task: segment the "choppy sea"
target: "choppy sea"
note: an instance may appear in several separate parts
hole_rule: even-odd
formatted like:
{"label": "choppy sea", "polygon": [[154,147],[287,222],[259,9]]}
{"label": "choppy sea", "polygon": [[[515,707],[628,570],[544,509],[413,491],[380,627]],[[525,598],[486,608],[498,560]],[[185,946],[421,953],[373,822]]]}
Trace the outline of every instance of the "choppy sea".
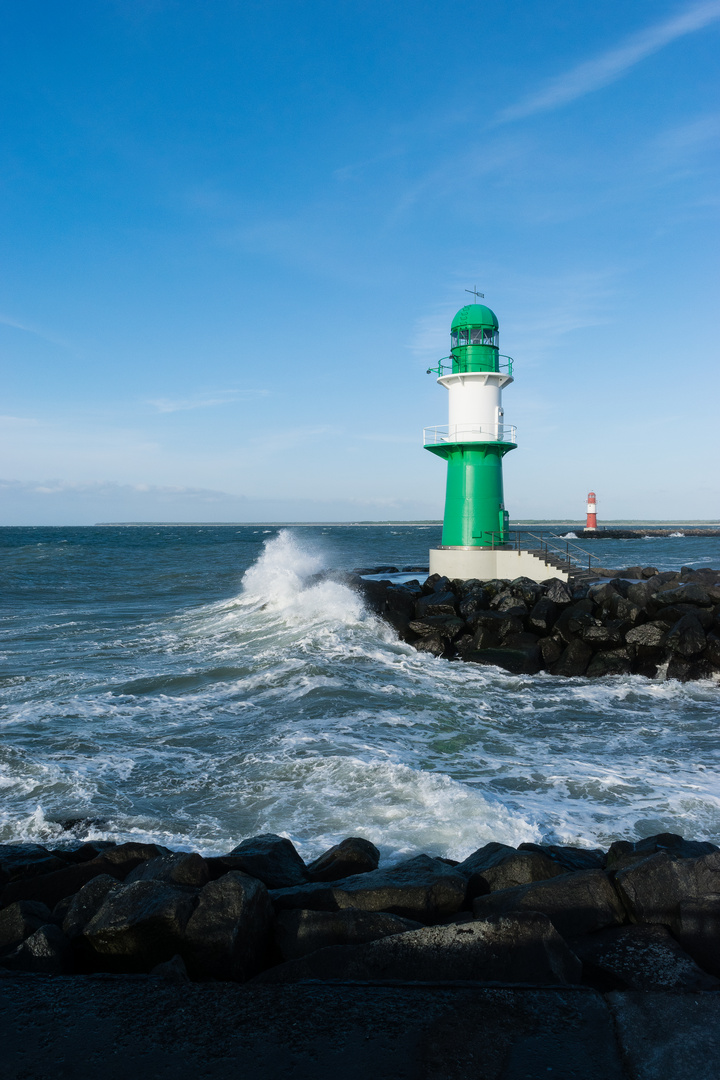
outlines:
{"label": "choppy sea", "polygon": [[[342,584],[312,581],[320,568],[427,563],[427,549],[440,541],[436,526],[342,527],[152,527],[0,528],[3,600],[0,621],[0,841],[64,842],[82,838],[151,839],[176,848],[220,853],[253,833],[276,832],[289,836],[307,858],[349,834],[374,840],[386,860],[421,851],[460,859],[485,842],[547,841],[596,846],[666,830],[720,842],[719,736],[720,688],[715,681],[682,684],[627,675],[594,681],[511,675],[501,670],[439,660],[403,644]],[[720,539],[676,536],[664,539],[595,542],[591,550],[608,567],[651,564],[661,569],[720,565]]]}

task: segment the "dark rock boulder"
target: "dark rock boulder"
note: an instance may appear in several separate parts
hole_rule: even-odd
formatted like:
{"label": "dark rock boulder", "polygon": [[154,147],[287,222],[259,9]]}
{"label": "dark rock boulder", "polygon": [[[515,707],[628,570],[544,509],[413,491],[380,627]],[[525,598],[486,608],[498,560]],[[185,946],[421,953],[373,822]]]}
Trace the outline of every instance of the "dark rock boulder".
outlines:
{"label": "dark rock boulder", "polygon": [[42,926],[52,921],[51,912],[45,904],[31,901],[21,900],[13,903],[0,911],[0,954],[15,948]]}
{"label": "dark rock boulder", "polygon": [[68,864],[59,870],[31,878],[18,879],[7,884],[0,895],[0,908],[21,899],[35,900],[45,904],[50,910],[62,899],[77,892],[91,879],[102,874],[120,877],[119,868],[104,857],[80,864]]}
{"label": "dark rock boulder", "polygon": [[586,670],[586,676],[590,678],[628,674],[632,668],[633,657],[626,647],[596,652]]}
{"label": "dark rock boulder", "polygon": [[527,622],[528,628],[541,634],[545,634],[549,633],[559,614],[561,608],[546,596],[541,596],[534,605],[531,610]]}
{"label": "dark rock boulder", "polygon": [[136,842],[129,842],[106,849],[102,854],[102,858],[114,867],[116,876],[123,878],[142,862],[164,855],[169,855],[173,853],[166,847],[152,843],[148,844]]}
{"label": "dark rock boulder", "polygon": [[605,868],[605,852],[600,849],[589,849],[566,845],[536,844],[527,842],[519,845],[518,851],[536,851],[550,858],[566,871],[601,869]]}
{"label": "dark rock boulder", "polygon": [[197,977],[244,981],[256,973],[268,959],[273,913],[266,887],[259,880],[237,871],[232,871],[221,878],[206,885],[199,894],[197,906],[188,919],[184,932],[184,945],[180,952],[185,957],[190,973]]}
{"label": "dark rock boulder", "polygon": [[706,636],[706,649],[705,654],[708,661],[715,669],[720,668],[720,634],[711,631]]}
{"label": "dark rock boulder", "polygon": [[702,970],[663,926],[627,926],[607,929],[594,934],[571,939],[568,944],[582,962],[584,979],[602,990],[623,989],[643,991],[678,991],[691,992],[720,989],[720,981]]}
{"label": "dark rock boulder", "polygon": [[343,945],[359,945],[385,937],[403,933],[421,928],[421,923],[383,912],[371,912],[348,908],[334,912],[291,909],[281,911],[277,917],[275,931],[276,942],[284,960],[296,959],[321,949]]}
{"label": "dark rock boulder", "polygon": [[592,657],[592,649],[582,641],[577,639],[570,642],[566,647],[560,657],[552,666],[550,670],[553,675],[568,677],[584,675]]}
{"label": "dark rock boulder", "polygon": [[71,962],[71,953],[70,944],[61,930],[54,924],[50,923],[42,926],[27,938],[12,952],[4,956],[0,962],[5,967],[11,970],[29,972],[40,974],[64,974],[70,970]]}
{"label": "dark rock boulder", "polygon": [[462,924],[430,927],[381,939],[362,945],[327,948],[271,969],[254,981],[262,983],[286,983],[309,979],[367,981],[397,980],[430,982],[435,981],[494,981],[551,985],[566,985],[580,982],[581,964],[545,916],[534,912],[524,912]]}
{"label": "dark rock boulder", "polygon": [[457,601],[454,593],[448,591],[440,593],[432,593],[419,599],[415,605],[415,618],[421,620],[429,616],[442,615],[456,615],[456,605]]}
{"label": "dark rock boulder", "polygon": [[633,921],[640,923],[670,925],[680,905],[700,897],[712,896],[716,898],[717,914],[720,918],[720,851],[716,850],[696,858],[676,858],[665,850],[660,850],[639,861],[623,867],[615,874],[616,887]]}
{"label": "dark rock boulder", "polygon": [[469,662],[500,667],[513,674],[534,674],[540,671],[543,664],[540,647],[535,640],[524,640],[524,635],[518,634],[498,646],[481,649],[475,649],[465,652],[464,659]]}
{"label": "dark rock boulder", "polygon": [[714,976],[720,978],[720,897],[717,892],[706,893],[681,901],[673,912],[668,924],[673,935],[701,967]]}
{"label": "dark rock boulder", "polygon": [[571,603],[573,599],[571,588],[567,583],[559,579],[555,578],[548,581],[546,595],[549,600],[558,605],[566,605]]}
{"label": "dark rock boulder", "polygon": [[611,596],[617,593],[617,590],[611,582],[600,582],[590,586],[588,592],[588,596],[595,603],[604,608],[609,603]]}
{"label": "dark rock boulder", "polygon": [[50,873],[63,868],[67,864],[67,860],[56,855],[49,853],[46,848],[36,844],[8,844],[0,846],[0,885],[19,879],[24,879]]}
{"label": "dark rock boulder", "polygon": [[512,614],[521,619],[525,618],[528,614],[529,610],[526,604],[514,594],[512,590],[506,589],[494,597],[491,602],[491,608],[501,613],[505,613]]}
{"label": "dark rock boulder", "polygon": [[607,606],[607,610],[611,618],[624,622],[631,626],[635,626],[643,622],[647,621],[648,616],[644,608],[634,603],[629,599],[616,595],[611,598]]}
{"label": "dark rock boulder", "polygon": [[290,840],[275,834],[263,834],[243,841],[232,850],[233,867],[261,881],[270,889],[287,888],[309,881],[309,873],[306,865]]}
{"label": "dark rock boulder", "polygon": [[516,853],[517,849],[508,845],[493,841],[476,850],[464,860],[458,863],[455,867],[456,872],[461,873],[467,880],[474,874],[480,873],[499,864]]}
{"label": "dark rock boulder", "polygon": [[437,658],[449,656],[449,640],[436,634],[432,634],[421,638],[414,643],[415,649],[420,652],[426,652]]}
{"label": "dark rock boulder", "polygon": [[680,654],[684,658],[696,657],[706,646],[706,638],[704,631],[697,618],[691,615],[685,615],[676,623],[669,632],[666,639],[666,648],[672,652]]}
{"label": "dark rock boulder", "polygon": [[558,931],[565,936],[587,933],[613,925],[620,925],[627,919],[622,904],[607,875],[602,870],[589,870],[565,874],[548,880],[491,893],[473,900],[473,911],[476,918],[522,911],[539,911],[548,916]]}
{"label": "dark rock boulder", "polygon": [[469,899],[489,893],[552,878],[566,873],[566,869],[542,852],[527,850],[514,851],[495,861],[493,865],[473,873],[469,880]]}
{"label": "dark rock boulder", "polygon": [[626,644],[638,648],[638,654],[646,657],[659,654],[664,648],[668,627],[661,622],[651,621],[629,629],[625,636]]}
{"label": "dark rock boulder", "polygon": [[86,926],[98,911],[111,891],[119,887],[120,883],[110,875],[104,874],[94,878],[82,887],[71,899],[62,923],[62,929],[67,938],[72,940],[82,934]]}
{"label": "dark rock boulder", "polygon": [[199,854],[179,852],[174,854],[152,858],[138,865],[125,879],[126,883],[137,881],[158,881],[172,885],[202,888],[209,880],[208,868],[205,861]]}
{"label": "dark rock boulder", "polygon": [[311,881],[318,882],[338,881],[345,878],[377,869],[379,861],[379,851],[371,842],[363,838],[351,837],[334,846],[307,865]]}
{"label": "dark rock boulder", "polygon": [[367,911],[384,911],[429,924],[459,910],[464,902],[467,884],[465,877],[443,861],[421,855],[392,867],[352,876],[334,884],[310,884],[291,889],[273,890],[271,896],[276,909],[299,908],[332,911],[352,907]]}
{"label": "dark rock boulder", "polygon": [[81,940],[90,952],[103,967],[119,971],[148,971],[155,965],[168,959],[181,950],[186,925],[197,900],[189,891],[154,881],[138,881],[131,884],[122,884],[108,893],[98,911],[85,927]]}
{"label": "dark rock boulder", "polygon": [[700,607],[711,607],[713,602],[707,590],[701,585],[693,583],[688,583],[673,589],[659,593],[655,597],[656,603],[662,606],[680,604],[689,604]]}
{"label": "dark rock boulder", "polygon": [[677,604],[654,610],[655,606],[651,600],[649,608],[652,612],[654,620],[664,623],[667,628],[674,626],[677,622],[685,616],[693,616],[705,632],[713,627],[713,609],[702,608],[687,604]]}
{"label": "dark rock boulder", "polygon": [[678,654],[673,654],[670,658],[666,671],[666,681],[675,680],[682,682],[687,682],[696,679],[702,678],[705,674],[702,665]]}
{"label": "dark rock boulder", "polygon": [[598,621],[587,608],[587,601],[581,601],[564,609],[556,621],[553,631],[555,635],[560,637],[568,644],[580,637],[589,627],[599,625]]}
{"label": "dark rock boulder", "polygon": [[421,620],[414,619],[409,622],[409,627],[412,632],[422,637],[427,636],[432,636],[447,640],[452,640],[458,637],[463,631],[466,623],[458,616],[438,615],[436,616],[429,616]]}
{"label": "dark rock boulder", "polygon": [[539,645],[544,668],[550,670],[555,663],[559,660],[563,653],[565,648],[565,644],[561,639],[553,637],[545,637],[540,640]]}
{"label": "dark rock boulder", "polygon": [[511,581],[509,588],[515,596],[522,600],[531,609],[538,600],[545,592],[544,587],[531,579],[526,577],[520,577]]}
{"label": "dark rock boulder", "polygon": [[415,604],[417,597],[414,592],[402,586],[388,588],[386,595],[387,613],[400,615],[410,619],[414,616]]}
{"label": "dark rock boulder", "polygon": [[463,619],[467,620],[473,615],[480,611],[488,608],[490,599],[486,591],[481,588],[477,588],[472,591],[464,594],[462,599],[458,607],[459,614]]}
{"label": "dark rock boulder", "polygon": [[594,650],[601,650],[605,651],[619,647],[622,642],[622,636],[619,630],[613,626],[609,626],[592,624],[584,627],[581,632],[582,640]]}
{"label": "dark rock boulder", "polygon": [[651,580],[645,580],[631,584],[627,591],[627,600],[641,608],[646,607],[648,602],[655,591],[656,587]]}
{"label": "dark rock boulder", "polygon": [[616,871],[636,863],[657,852],[664,852],[674,859],[680,858],[685,859],[698,858],[720,850],[718,846],[708,841],[697,841],[687,840],[678,834],[662,833],[646,837],[636,842],[624,841],[616,841],[610,846],[606,858],[606,869]]}

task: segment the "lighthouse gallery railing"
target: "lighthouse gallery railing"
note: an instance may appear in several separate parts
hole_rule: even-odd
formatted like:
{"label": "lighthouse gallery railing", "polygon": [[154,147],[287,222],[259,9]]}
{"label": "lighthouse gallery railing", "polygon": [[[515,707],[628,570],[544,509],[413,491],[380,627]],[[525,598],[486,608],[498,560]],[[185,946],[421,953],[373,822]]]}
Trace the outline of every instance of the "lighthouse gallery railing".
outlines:
{"label": "lighthouse gallery railing", "polygon": [[[451,356],[447,356],[442,358],[438,363],[437,367],[433,368],[427,369],[427,374],[436,374],[440,377],[444,375],[453,373],[453,362],[455,358]],[[498,354],[498,372],[512,376],[514,362],[513,358],[504,354]],[[461,373],[466,374],[471,372],[464,371],[456,373]],[[451,361],[448,365],[443,361]]]}
{"label": "lighthouse gallery railing", "polygon": [[516,443],[516,425],[503,425],[491,424],[489,425],[449,425],[428,427],[423,430],[423,446],[447,443],[472,442],[493,442]]}

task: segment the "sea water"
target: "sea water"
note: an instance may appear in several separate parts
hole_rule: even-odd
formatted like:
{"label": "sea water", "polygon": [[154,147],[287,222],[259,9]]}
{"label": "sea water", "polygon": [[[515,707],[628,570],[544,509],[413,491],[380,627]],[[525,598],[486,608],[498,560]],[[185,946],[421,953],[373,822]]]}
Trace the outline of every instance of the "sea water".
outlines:
{"label": "sea water", "polygon": [[[717,772],[720,689],[714,680],[687,684],[623,675],[596,680],[511,675],[498,669],[436,659],[401,642],[346,586],[315,577],[322,568],[426,563],[428,548],[440,542],[437,526],[383,527],[119,527],[0,529],[4,597],[0,625],[0,842],[62,843],[84,838],[141,839],[208,853],[226,851],[245,837],[266,831],[288,835],[306,858],[351,834],[376,842],[385,861],[421,851],[460,859],[485,842],[549,841],[593,846],[667,830],[720,842],[720,785]],[[676,536],[664,539],[593,542],[592,551],[609,567],[651,563],[660,569],[720,565],[720,539]]]}

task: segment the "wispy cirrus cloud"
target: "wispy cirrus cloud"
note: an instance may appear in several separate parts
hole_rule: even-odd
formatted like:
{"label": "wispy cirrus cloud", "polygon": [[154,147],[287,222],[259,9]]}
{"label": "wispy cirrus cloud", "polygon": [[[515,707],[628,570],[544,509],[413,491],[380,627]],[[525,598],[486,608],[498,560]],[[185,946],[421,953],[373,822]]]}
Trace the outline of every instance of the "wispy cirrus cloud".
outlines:
{"label": "wispy cirrus cloud", "polygon": [[547,83],[544,87],[515,104],[501,111],[496,118],[496,122],[503,123],[521,119],[560,107],[615,81],[640,62],[680,38],[704,28],[720,19],[720,0],[705,0],[670,18],[657,23],[624,39],[621,43],[596,57],[580,64]]}
{"label": "wispy cirrus cloud", "polygon": [[267,396],[268,391],[264,389],[246,390],[230,389],[232,390],[222,390],[200,394],[187,398],[167,398],[149,399],[146,403],[152,406],[160,413],[168,413],[213,407]]}

